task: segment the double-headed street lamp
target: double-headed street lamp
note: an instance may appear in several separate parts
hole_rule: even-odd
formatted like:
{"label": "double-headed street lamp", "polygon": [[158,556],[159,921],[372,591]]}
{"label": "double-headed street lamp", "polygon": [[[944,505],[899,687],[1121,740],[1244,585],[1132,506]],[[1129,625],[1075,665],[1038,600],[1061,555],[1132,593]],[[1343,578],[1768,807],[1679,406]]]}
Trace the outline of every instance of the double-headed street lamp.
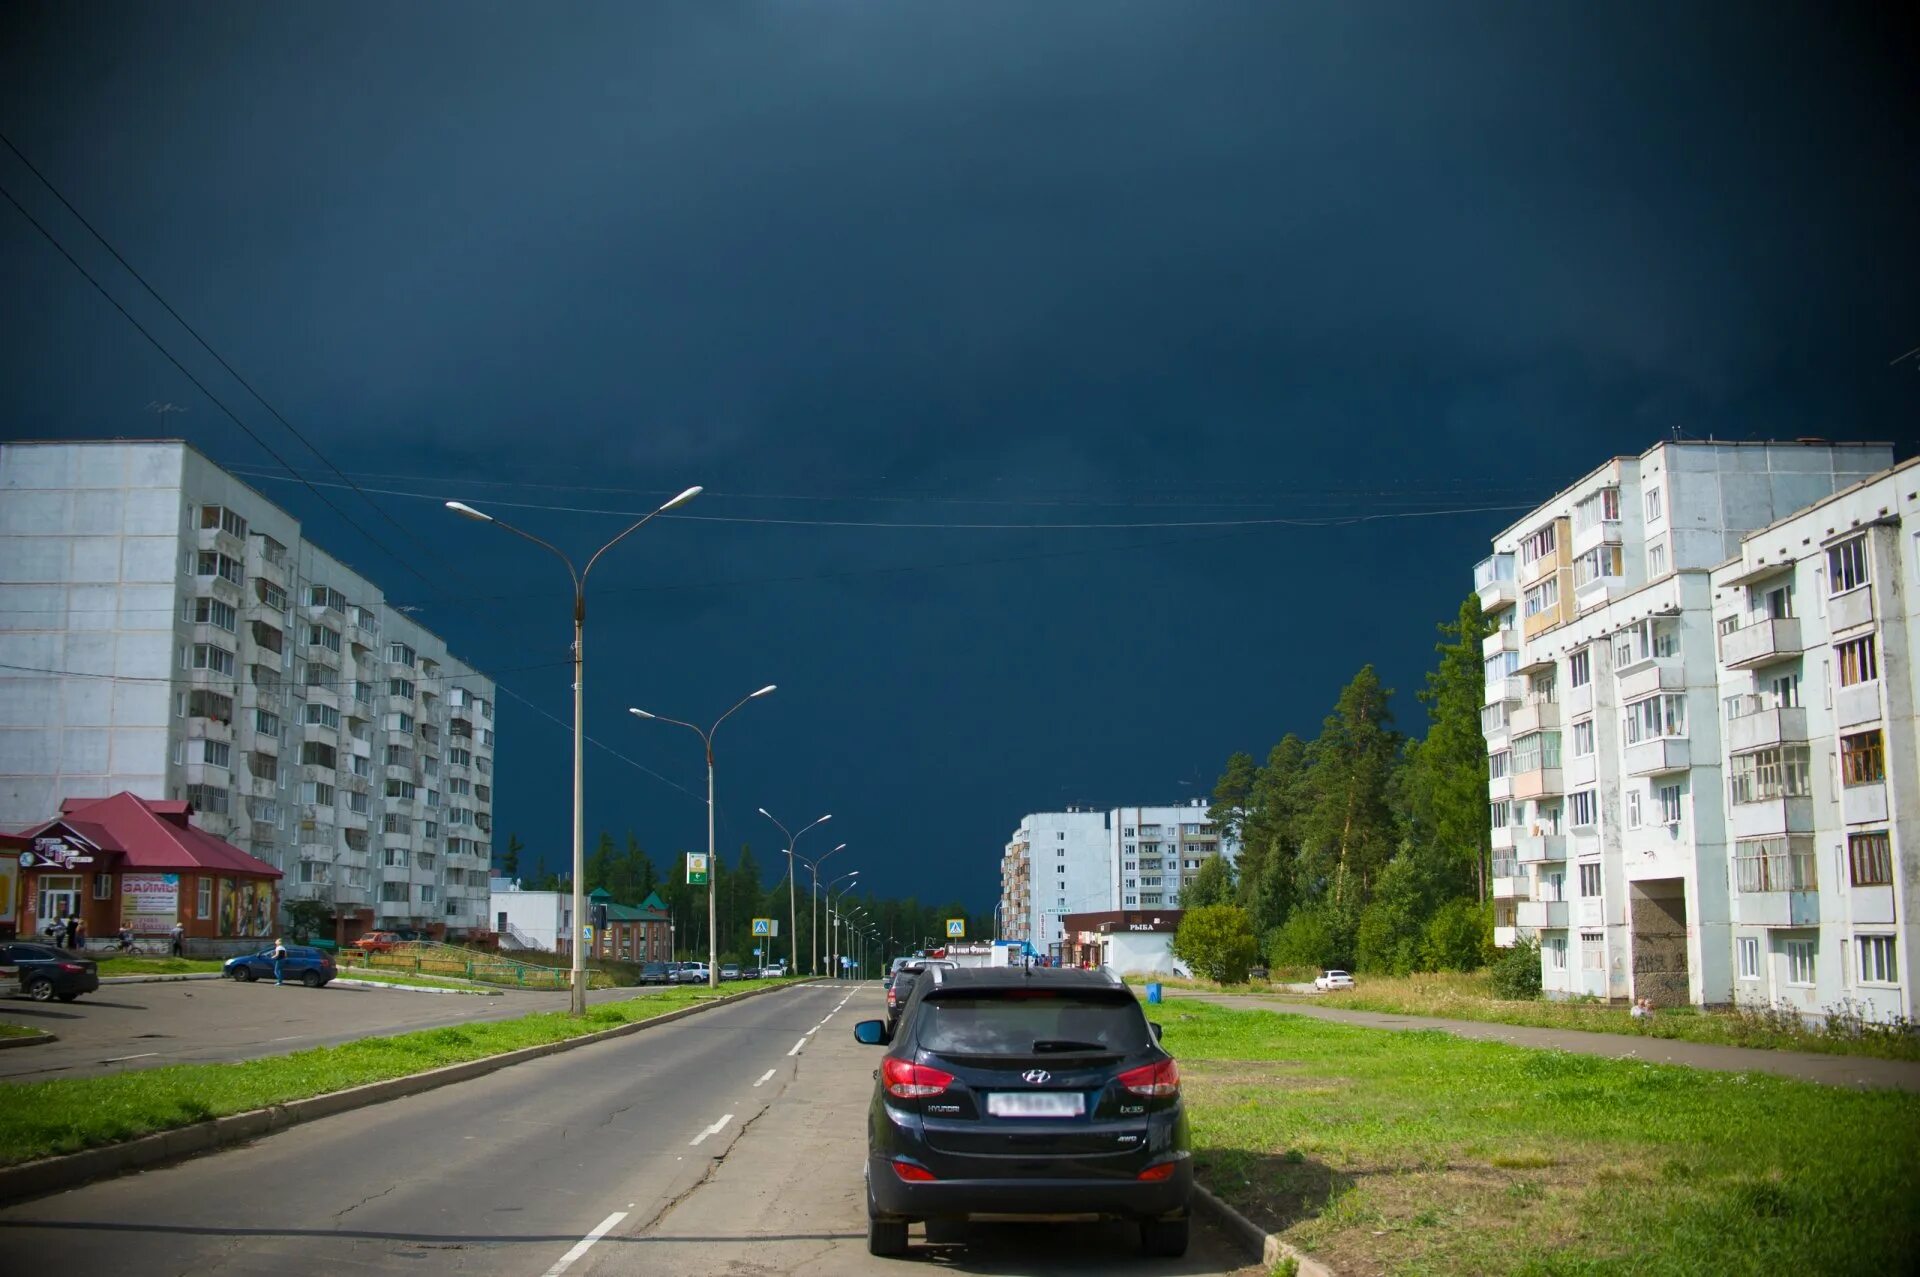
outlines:
{"label": "double-headed street lamp", "polygon": [[583,569],[576,569],[572,560],[553,544],[460,501],[446,501],[444,507],[465,518],[494,525],[534,543],[556,555],[567,566],[574,585],[573,691],[574,695],[572,916],[569,941],[571,953],[571,1014],[585,1016],[587,985],[585,974],[584,802],[583,795],[584,748],[583,718],[585,589],[590,570],[604,553],[654,517],[689,502],[704,490],[698,485],[685,490],[634,523],[594,552]]}
{"label": "double-headed street lamp", "polygon": [[792,960],[792,971],[798,973],[797,952],[797,912],[795,879],[797,875],[795,848],[798,838],[812,828],[831,819],[831,813],[826,814],[800,829],[797,833],[789,833],[785,826],[762,806],[758,811],[775,824],[788,839],[786,854],[789,860],[788,875],[790,894],[790,953]]}
{"label": "double-headed street lamp", "polygon": [[[858,877],[861,871],[854,870],[831,879],[823,889],[816,883],[814,890],[816,899],[820,901],[820,912],[825,913],[828,926],[828,975],[833,977],[834,954],[833,915],[831,905],[833,898],[833,885],[843,880]],[[817,954],[815,955],[816,974],[818,974]],[[849,888],[855,884],[849,883]]]}
{"label": "double-headed street lamp", "polygon": [[721,723],[750,701],[776,691],[776,685],[769,684],[743,698],[718,718],[710,728],[704,730],[691,723],[654,714],[638,708],[630,708],[629,712],[638,717],[686,727],[701,738],[705,750],[708,784],[707,800],[709,928],[709,986],[718,989],[720,973],[717,961],[717,900],[716,885],[714,771],[713,737]]}
{"label": "double-headed street lamp", "polygon": [[829,924],[830,962],[834,967],[833,978],[838,978],[838,959],[844,955],[839,945],[836,922],[844,916],[840,911],[840,904],[847,894],[860,884],[851,881],[836,894],[833,890],[833,884],[844,878],[857,877],[860,871],[856,870],[830,881],[827,887],[827,912]]}
{"label": "double-headed street lamp", "polygon": [[842,842],[812,862],[798,857],[802,863],[807,864],[811,872],[810,921],[810,976],[817,976],[820,970],[818,942],[819,920],[819,867],[832,855],[847,848],[848,844]]}

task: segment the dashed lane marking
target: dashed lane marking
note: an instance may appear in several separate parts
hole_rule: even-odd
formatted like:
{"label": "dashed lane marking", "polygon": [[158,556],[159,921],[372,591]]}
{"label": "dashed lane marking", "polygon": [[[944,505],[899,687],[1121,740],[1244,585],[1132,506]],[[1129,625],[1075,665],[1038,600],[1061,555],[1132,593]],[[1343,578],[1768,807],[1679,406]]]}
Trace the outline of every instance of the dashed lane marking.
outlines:
{"label": "dashed lane marking", "polygon": [[628,1216],[626,1211],[619,1211],[611,1214],[568,1251],[545,1273],[543,1277],[560,1277],[596,1243]]}
{"label": "dashed lane marking", "polygon": [[720,1132],[732,1119],[734,1115],[730,1113],[724,1115],[711,1125],[703,1130],[690,1142],[690,1146],[697,1146],[710,1137]]}

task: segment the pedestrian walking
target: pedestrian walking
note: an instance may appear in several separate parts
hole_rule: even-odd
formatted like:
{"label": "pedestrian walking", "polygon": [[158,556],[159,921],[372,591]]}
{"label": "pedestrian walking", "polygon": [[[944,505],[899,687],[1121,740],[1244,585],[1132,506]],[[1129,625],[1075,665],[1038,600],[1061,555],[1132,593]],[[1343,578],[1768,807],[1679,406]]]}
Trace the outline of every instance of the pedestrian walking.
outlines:
{"label": "pedestrian walking", "polygon": [[171,956],[178,958],[184,956],[184,925],[177,920],[171,930]]}
{"label": "pedestrian walking", "polygon": [[276,985],[283,985],[283,963],[287,956],[287,950],[282,939],[276,939],[272,957],[272,962]]}

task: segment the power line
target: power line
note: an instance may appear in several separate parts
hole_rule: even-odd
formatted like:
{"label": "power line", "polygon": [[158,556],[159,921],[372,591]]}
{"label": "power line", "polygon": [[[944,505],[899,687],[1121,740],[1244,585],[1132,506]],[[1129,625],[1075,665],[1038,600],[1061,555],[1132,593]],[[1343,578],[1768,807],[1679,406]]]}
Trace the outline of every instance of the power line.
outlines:
{"label": "power line", "polygon": [[303,434],[175,309],[63,193],[4,133],[0,133],[0,140],[52,195],[195,341],[278,422],[311,453],[356,491],[367,504],[397,529],[420,544],[458,579],[466,580],[457,567],[416,537],[363,491],[309,439]]}
{"label": "power line", "polygon": [[324,495],[315,484],[297,476],[287,461],[258,435],[133,316],[14,195],[4,184],[0,184],[0,193],[69,263],[104,298],[171,364],[234,424],[344,522],[411,573],[432,587],[434,580],[382,542]]}

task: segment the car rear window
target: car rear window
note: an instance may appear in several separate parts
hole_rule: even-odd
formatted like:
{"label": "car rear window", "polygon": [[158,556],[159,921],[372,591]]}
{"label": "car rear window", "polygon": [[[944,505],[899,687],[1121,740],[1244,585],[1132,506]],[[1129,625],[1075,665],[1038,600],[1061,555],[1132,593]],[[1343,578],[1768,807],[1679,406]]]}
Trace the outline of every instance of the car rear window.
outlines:
{"label": "car rear window", "polygon": [[959,1054],[1026,1054],[1049,1049],[1071,1052],[1068,1043],[1091,1044],[1092,1049],[1129,1053],[1145,1048],[1151,1037],[1143,1014],[1132,997],[1077,990],[1013,989],[930,996],[922,1002],[917,1019],[918,1046],[928,1051]]}

